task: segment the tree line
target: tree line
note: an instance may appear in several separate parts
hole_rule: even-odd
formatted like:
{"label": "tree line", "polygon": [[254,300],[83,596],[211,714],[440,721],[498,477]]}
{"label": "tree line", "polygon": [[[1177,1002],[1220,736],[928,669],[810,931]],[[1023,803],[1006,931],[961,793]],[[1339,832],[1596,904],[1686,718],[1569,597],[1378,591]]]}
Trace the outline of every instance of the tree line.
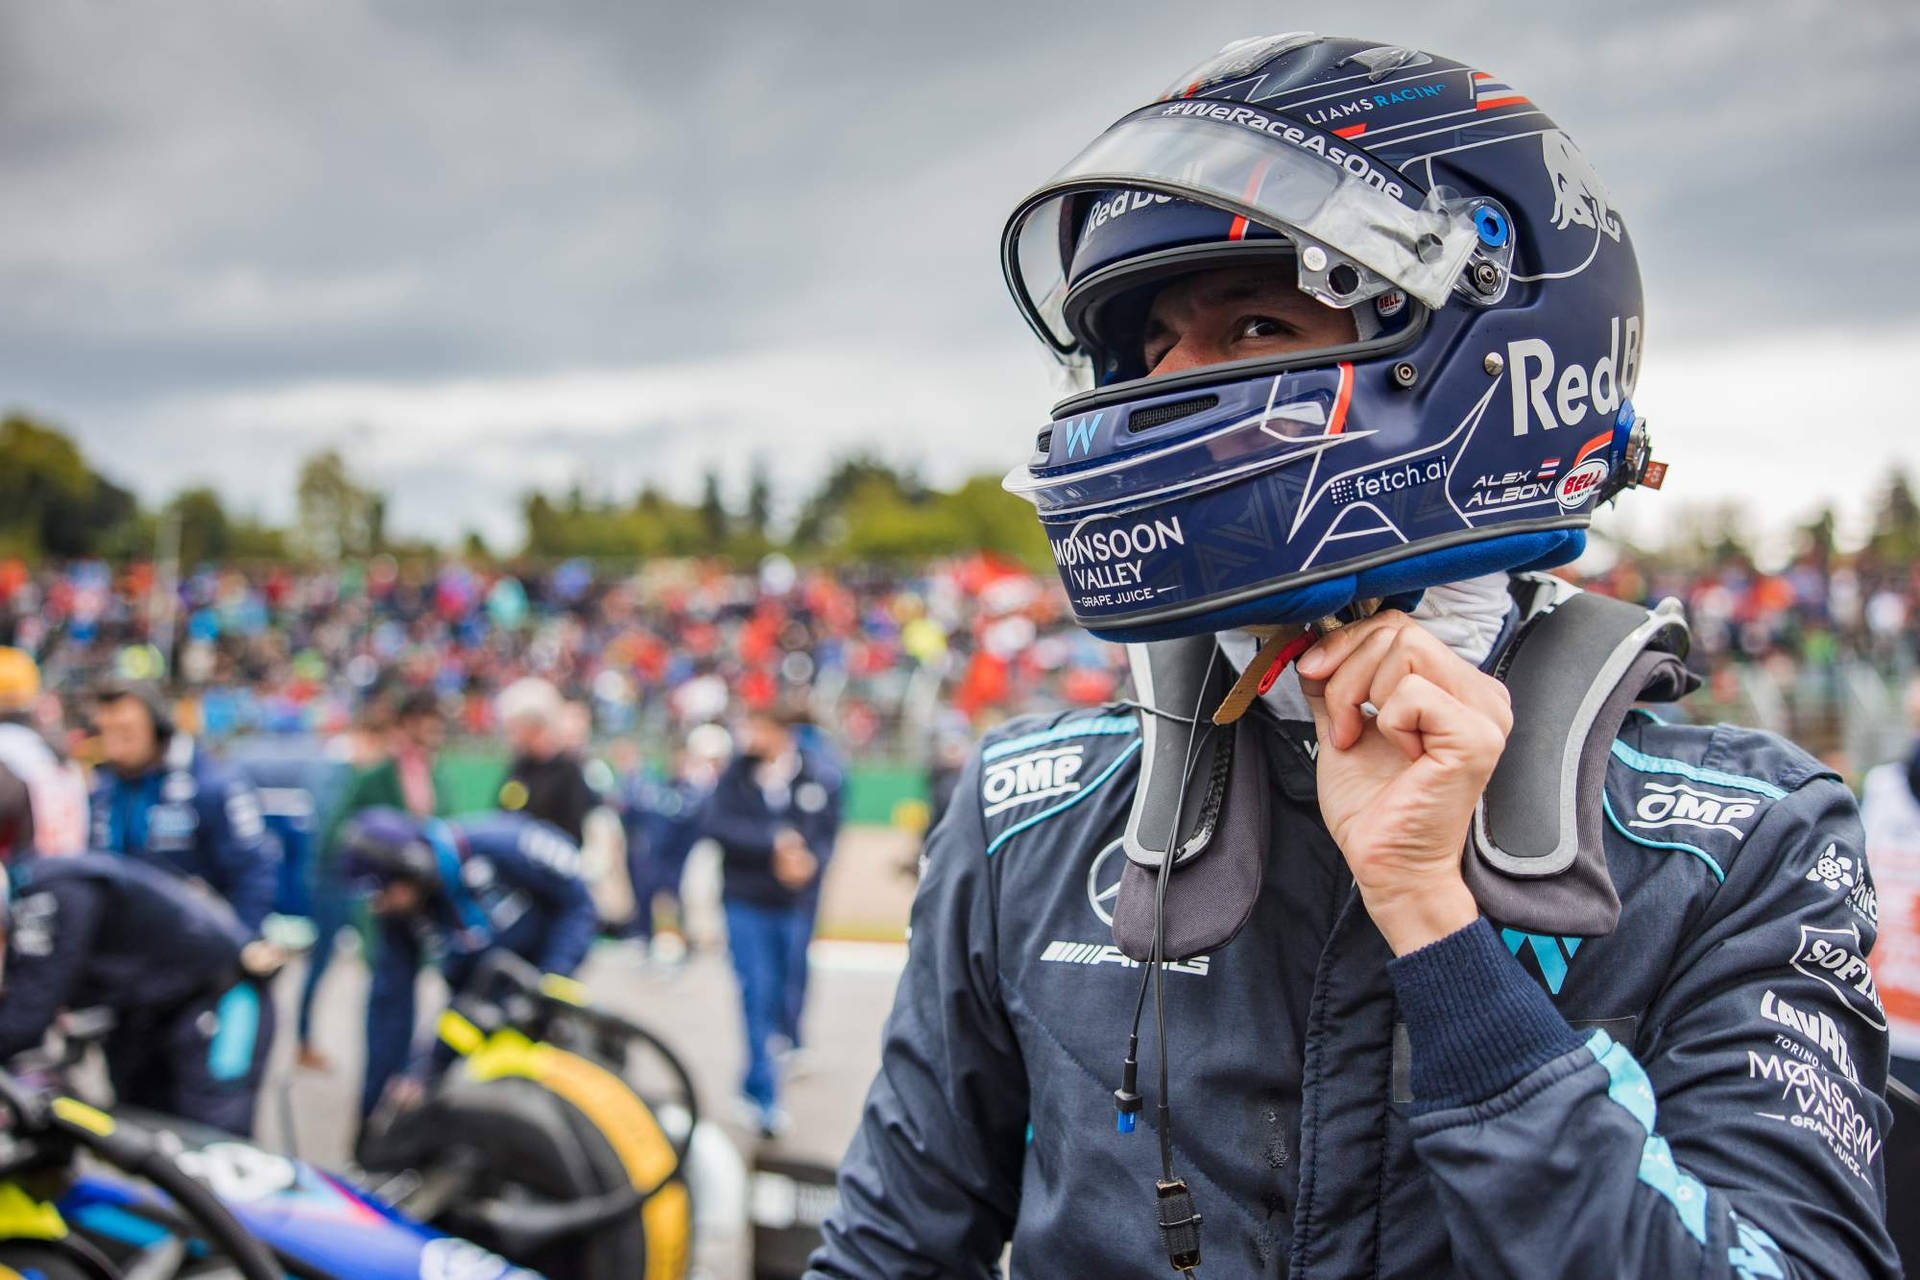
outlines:
{"label": "tree line", "polygon": [[[233,509],[212,486],[192,485],[153,507],[96,469],[73,439],[53,424],[17,412],[0,417],[0,557],[138,559],[175,554],[183,564],[242,562],[324,563],[382,553],[428,556],[450,549],[480,560],[716,556],[747,565],[776,550],[811,562],[908,564],[985,549],[1039,569],[1049,564],[1046,542],[1027,504],[1002,492],[997,475],[977,475],[944,490],[925,482],[915,470],[863,454],[838,460],[783,519],[764,461],[752,464],[742,499],[729,503],[716,470],[706,472],[699,497],[689,503],[648,485],[629,497],[589,496],[580,485],[558,496],[530,491],[521,501],[524,535],[519,548],[495,549],[469,533],[455,549],[396,539],[387,531],[388,496],[356,475],[337,449],[306,457],[297,471],[294,521],[284,527]],[[1660,546],[1627,548],[1644,559],[1691,569],[1754,559],[1761,536],[1750,509],[1734,502],[1705,502],[1677,508]],[[1876,495],[1861,558],[1880,567],[1920,563],[1920,502],[1905,471],[1894,469]],[[1825,567],[1838,555],[1835,512],[1827,506],[1794,528],[1794,551]]]}
{"label": "tree line", "polygon": [[628,560],[647,557],[716,556],[747,565],[776,550],[814,563],[906,563],[985,550],[1040,568],[1047,563],[1047,546],[1028,505],[1002,492],[997,476],[976,475],[949,489],[927,484],[914,469],[862,454],[837,461],[785,519],[777,518],[775,488],[763,462],[752,465],[743,499],[729,503],[717,472],[706,473],[698,499],[689,503],[648,485],[629,497],[590,496],[578,485],[559,496],[529,491],[521,501],[524,539],[518,548],[495,549],[471,532],[453,549],[394,537],[387,528],[388,496],[355,474],[338,450],[323,450],[302,461],[296,478],[295,519],[284,527],[235,509],[212,486],[192,485],[153,507],[97,469],[73,439],[55,425],[16,411],[0,418],[0,556],[36,560],[94,557],[117,561],[176,555],[183,564],[238,562],[326,563],[376,554],[429,555],[452,549],[471,558]]}

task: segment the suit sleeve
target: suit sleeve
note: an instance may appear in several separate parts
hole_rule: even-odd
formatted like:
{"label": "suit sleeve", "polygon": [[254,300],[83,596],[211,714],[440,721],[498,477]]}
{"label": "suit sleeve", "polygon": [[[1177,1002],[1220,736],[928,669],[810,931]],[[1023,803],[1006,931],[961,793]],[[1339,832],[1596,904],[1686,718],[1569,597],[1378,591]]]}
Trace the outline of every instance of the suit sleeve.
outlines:
{"label": "suit sleeve", "polygon": [[599,926],[597,912],[582,875],[580,852],[561,832],[541,824],[527,823],[516,835],[512,849],[500,850],[494,857],[495,872],[502,880],[538,899],[551,921],[535,961],[544,972],[570,976],[584,960]]}
{"label": "suit sleeve", "polygon": [[1483,921],[1390,965],[1412,1049],[1416,1151],[1433,1176],[1460,1274],[1496,1277],[1894,1277],[1900,1270],[1884,1224],[1885,1189],[1880,1147],[1890,1121],[1883,1094],[1888,1041],[1864,959],[1873,941],[1873,919],[1810,872],[1839,846],[1858,860],[1862,839],[1852,797],[1837,781],[1822,776],[1776,802],[1759,823],[1675,960],[1667,987],[1648,1009],[1635,1052],[1601,1032],[1575,1033]]}
{"label": "suit sleeve", "polygon": [[[998,1275],[998,1261],[1017,1214],[1028,1112],[1025,1068],[1014,1032],[999,996],[995,894],[978,805],[956,802],[927,843],[922,882],[911,914],[910,951],[884,1035],[881,1065],[865,1104],[863,1120],[841,1164],[838,1204],[823,1226],[824,1245],[812,1257],[806,1280],[893,1280],[904,1277],[957,1277],[970,1280]],[[977,761],[962,784],[977,793]]]}
{"label": "suit sleeve", "polygon": [[0,989],[0,1062],[38,1046],[69,998],[91,952],[104,909],[104,893],[96,886],[76,881],[69,881],[25,896],[12,906],[11,937],[7,940],[5,983]]}
{"label": "suit sleeve", "polygon": [[265,826],[257,790],[246,780],[229,775],[218,789],[218,799],[206,816],[209,850],[220,877],[219,888],[245,926],[256,935],[273,907],[277,892],[281,850],[278,840]]}

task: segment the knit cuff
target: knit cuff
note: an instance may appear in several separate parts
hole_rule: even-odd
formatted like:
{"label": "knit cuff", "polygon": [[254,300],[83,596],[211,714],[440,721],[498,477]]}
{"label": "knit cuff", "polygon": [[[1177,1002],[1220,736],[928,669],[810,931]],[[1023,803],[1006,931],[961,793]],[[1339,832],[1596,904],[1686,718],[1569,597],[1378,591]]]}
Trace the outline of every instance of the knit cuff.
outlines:
{"label": "knit cuff", "polygon": [[1418,1108],[1427,1110],[1478,1103],[1497,1096],[1552,1059],[1583,1044],[1544,992],[1507,950],[1484,917],[1450,935],[1388,963],[1388,969],[1411,1046],[1411,1087]]}

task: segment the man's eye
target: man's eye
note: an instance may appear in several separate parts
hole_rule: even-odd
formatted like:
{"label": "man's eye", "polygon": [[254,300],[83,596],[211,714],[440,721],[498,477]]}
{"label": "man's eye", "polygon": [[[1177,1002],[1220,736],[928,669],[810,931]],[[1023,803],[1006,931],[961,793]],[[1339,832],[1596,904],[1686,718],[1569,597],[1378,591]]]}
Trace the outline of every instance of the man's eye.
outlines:
{"label": "man's eye", "polygon": [[1277,319],[1265,316],[1250,316],[1242,319],[1237,326],[1236,340],[1261,339],[1291,336],[1295,331],[1292,327]]}

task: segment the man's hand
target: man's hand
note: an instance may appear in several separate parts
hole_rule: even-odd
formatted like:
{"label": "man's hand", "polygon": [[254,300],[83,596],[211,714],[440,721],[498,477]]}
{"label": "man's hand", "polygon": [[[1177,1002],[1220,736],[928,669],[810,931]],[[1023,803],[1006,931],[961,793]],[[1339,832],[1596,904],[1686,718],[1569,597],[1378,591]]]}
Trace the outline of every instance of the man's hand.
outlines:
{"label": "man's hand", "polygon": [[1322,817],[1349,865],[1367,910],[1396,955],[1403,955],[1470,924],[1479,912],[1461,874],[1461,859],[1475,806],[1503,750],[1513,722],[1506,686],[1461,659],[1402,612],[1392,610],[1336,631],[1302,656],[1297,665],[1318,732],[1317,781]]}
{"label": "man's hand", "polygon": [[290,957],[289,952],[284,947],[264,939],[254,939],[244,946],[241,953],[241,966],[248,976],[261,979],[273,976],[285,965]]}
{"label": "man's hand", "polygon": [[817,871],[818,861],[799,834],[791,829],[784,829],[776,835],[771,863],[772,873],[781,884],[790,890],[799,891],[811,883]]}

